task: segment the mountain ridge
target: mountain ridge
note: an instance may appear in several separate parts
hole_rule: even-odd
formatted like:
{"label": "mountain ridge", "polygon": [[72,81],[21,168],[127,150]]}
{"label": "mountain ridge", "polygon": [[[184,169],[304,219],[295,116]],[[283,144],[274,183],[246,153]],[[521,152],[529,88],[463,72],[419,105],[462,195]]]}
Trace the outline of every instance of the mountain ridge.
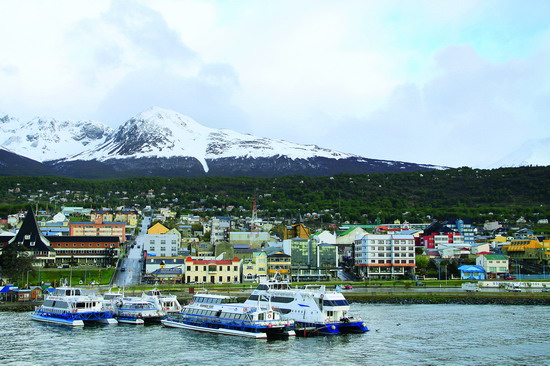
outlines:
{"label": "mountain ridge", "polygon": [[397,172],[440,169],[447,167],[367,158],[324,148],[314,145],[307,145],[245,134],[230,130],[209,128],[182,114],[157,107],[152,107],[129,119],[115,130],[95,121],[63,121],[36,118],[24,124],[26,132],[21,132],[16,127],[18,120],[6,115],[0,122],[0,129],[10,137],[0,143],[16,153],[41,162],[49,169],[63,176],[74,177],[97,178],[117,176],[180,176],[184,177],[215,176],[276,176],[294,174],[303,174],[312,176],[351,173]]}

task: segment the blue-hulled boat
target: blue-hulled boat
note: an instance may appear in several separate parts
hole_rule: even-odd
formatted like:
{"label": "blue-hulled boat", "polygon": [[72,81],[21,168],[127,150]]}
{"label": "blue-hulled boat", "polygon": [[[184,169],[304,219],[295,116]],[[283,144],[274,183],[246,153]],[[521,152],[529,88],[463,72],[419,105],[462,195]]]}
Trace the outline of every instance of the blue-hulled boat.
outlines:
{"label": "blue-hulled boat", "polygon": [[228,335],[259,339],[271,339],[284,338],[295,335],[294,322],[290,320],[281,320],[280,314],[270,309],[261,309],[237,303],[236,297],[211,294],[196,294],[190,304],[183,307],[181,312],[176,315],[170,315],[161,321],[164,326],[187,329],[202,332]]}
{"label": "blue-hulled boat", "polygon": [[35,311],[30,314],[31,319],[38,321],[73,326],[82,326],[88,323],[95,323],[116,324],[117,322],[112,311],[107,310],[103,308],[103,297],[96,294],[85,294],[81,288],[62,287],[54,290],[53,294],[46,296],[43,304],[35,308]]}

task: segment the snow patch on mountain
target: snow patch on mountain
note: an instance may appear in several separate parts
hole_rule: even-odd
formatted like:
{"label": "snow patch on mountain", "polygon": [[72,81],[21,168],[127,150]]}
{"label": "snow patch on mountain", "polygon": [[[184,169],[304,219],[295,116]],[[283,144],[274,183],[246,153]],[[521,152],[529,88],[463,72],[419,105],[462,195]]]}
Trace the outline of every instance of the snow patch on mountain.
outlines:
{"label": "snow patch on mountain", "polygon": [[35,118],[27,122],[22,122],[8,115],[3,115],[0,119],[0,145],[15,153],[41,162],[65,158],[66,156],[77,153],[103,142],[107,136],[113,132],[111,128],[97,121],[61,121],[51,118]]}
{"label": "snow patch on mountain", "polygon": [[511,153],[488,167],[490,169],[495,169],[503,167],[516,167],[533,165],[531,166],[546,166],[550,165],[550,138],[543,138],[545,139],[534,140],[530,140],[521,145],[520,148]]}

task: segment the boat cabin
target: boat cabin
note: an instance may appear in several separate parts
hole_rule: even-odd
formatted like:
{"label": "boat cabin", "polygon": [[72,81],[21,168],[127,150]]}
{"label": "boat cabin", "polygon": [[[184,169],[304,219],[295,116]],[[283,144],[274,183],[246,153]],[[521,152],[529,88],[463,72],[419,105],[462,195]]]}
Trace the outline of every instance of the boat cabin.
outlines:
{"label": "boat cabin", "polygon": [[80,288],[56,288],[53,294],[55,296],[81,296],[83,295]]}

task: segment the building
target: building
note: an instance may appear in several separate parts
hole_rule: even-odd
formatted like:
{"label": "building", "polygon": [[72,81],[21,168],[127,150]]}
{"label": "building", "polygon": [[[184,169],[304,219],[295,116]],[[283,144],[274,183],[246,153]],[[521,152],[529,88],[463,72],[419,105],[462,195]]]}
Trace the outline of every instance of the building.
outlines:
{"label": "building", "polygon": [[497,254],[490,254],[486,255],[479,255],[476,259],[476,264],[484,269],[487,279],[494,279],[505,278],[509,273],[509,261],[507,255]]}
{"label": "building", "polygon": [[253,232],[229,232],[229,241],[232,245],[245,244],[249,245],[250,248],[259,248],[266,247],[271,240],[271,238],[268,232],[255,231]]}
{"label": "building", "polygon": [[231,219],[227,217],[215,217],[211,219],[210,236],[210,243],[214,245],[220,242],[229,242],[229,233],[231,226]]}
{"label": "building", "polygon": [[56,252],[47,238],[43,235],[39,229],[32,209],[29,209],[23,220],[21,227],[15,236],[11,237],[3,237],[2,251],[8,250],[11,248],[15,248],[19,250],[35,257],[36,261],[36,266],[43,267],[53,265],[56,259]]}
{"label": "building", "polygon": [[276,250],[272,251],[268,248],[266,249],[267,255],[267,274],[269,278],[273,277],[277,275],[281,275],[285,278],[290,278],[291,272],[291,256],[287,254],[280,250],[274,249]]}
{"label": "building", "polygon": [[177,256],[179,251],[180,244],[180,240],[178,234],[169,234],[168,232],[164,234],[147,234],[143,235],[143,250],[146,251],[148,256],[173,257]]}
{"label": "building", "polygon": [[126,239],[125,235],[126,229],[126,223],[122,222],[105,222],[98,216],[94,221],[86,222],[69,222],[69,236],[115,236],[119,237],[121,243],[124,243]]}
{"label": "building", "polygon": [[163,225],[161,223],[157,222],[147,230],[147,234],[163,234],[167,233],[170,229],[169,229]]}
{"label": "building", "polygon": [[415,238],[411,235],[389,234],[367,234],[362,237],[357,239],[355,243],[355,264],[358,274],[363,277],[371,279],[389,279],[401,277],[413,277],[415,266]]}
{"label": "building", "polygon": [[185,257],[178,256],[176,257],[156,257],[146,257],[145,262],[145,275],[143,278],[146,283],[167,282],[182,282],[183,274],[185,267]]}
{"label": "building", "polygon": [[284,228],[283,237],[284,240],[289,239],[296,238],[309,239],[310,237],[310,229],[305,226],[301,221],[300,223],[298,223],[287,226]]}
{"label": "building", "polygon": [[475,241],[475,234],[477,230],[475,226],[472,223],[470,219],[450,219],[444,223],[446,226],[455,232],[457,232],[462,236],[465,243],[469,245],[473,244]]}
{"label": "building", "polygon": [[188,256],[185,260],[185,283],[216,283],[225,284],[229,283],[240,282],[241,276],[241,260],[234,258],[231,260],[224,260],[194,259]]}
{"label": "building", "polygon": [[319,243],[314,240],[295,238],[283,241],[283,246],[285,249],[285,253],[290,253],[292,266],[292,281],[327,280],[335,276],[338,270],[338,249],[336,245],[325,243]]}
{"label": "building", "polygon": [[39,267],[52,267],[63,264],[82,265],[108,266],[113,265],[120,252],[120,237],[115,236],[44,236],[39,229],[33,211],[29,210],[23,221],[22,225],[17,234],[13,237],[3,237],[0,240],[0,245],[5,250],[12,246],[22,246],[26,252],[34,256],[36,260],[35,265]]}
{"label": "building", "polygon": [[251,258],[247,258],[243,259],[242,267],[243,266],[242,272],[243,278],[243,282],[253,282],[251,281],[259,282],[268,278],[267,275],[267,254],[264,252],[253,252]]}
{"label": "building", "polygon": [[63,264],[76,265],[90,265],[102,267],[107,267],[115,264],[116,259],[120,253],[120,242],[119,237],[115,236],[98,237],[78,236],[54,236],[48,238],[52,247],[56,253],[55,265]]}
{"label": "building", "polygon": [[461,273],[461,279],[466,280],[484,280],[485,278],[485,271],[482,266],[476,265],[463,265],[458,267],[458,269]]}

